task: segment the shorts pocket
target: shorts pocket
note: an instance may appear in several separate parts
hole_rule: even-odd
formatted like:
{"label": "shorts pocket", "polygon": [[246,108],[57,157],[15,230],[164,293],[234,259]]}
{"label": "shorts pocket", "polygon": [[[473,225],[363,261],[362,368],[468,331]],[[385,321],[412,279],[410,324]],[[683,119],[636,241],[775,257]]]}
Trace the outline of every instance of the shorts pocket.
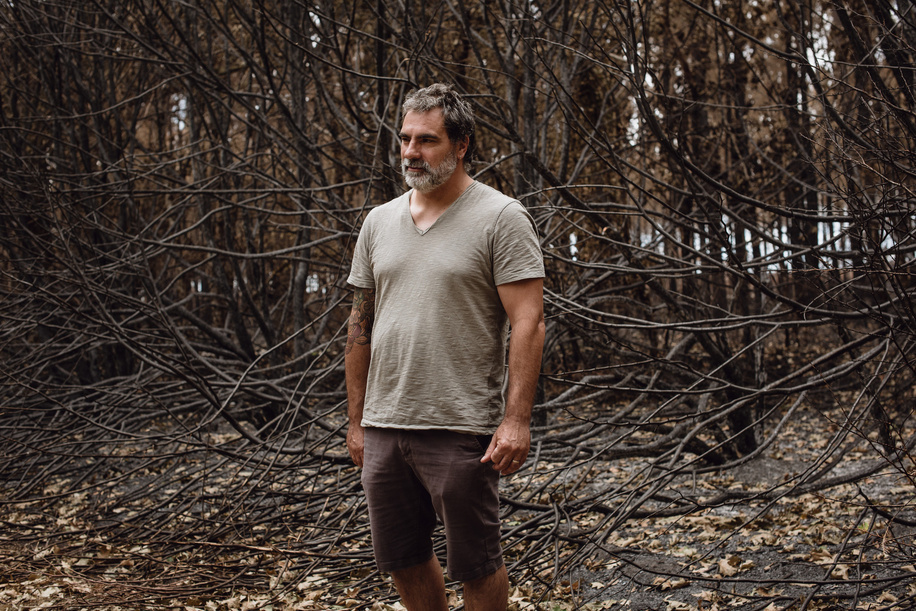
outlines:
{"label": "shorts pocket", "polygon": [[474,435],[480,447],[481,452],[485,453],[492,439],[493,435]]}

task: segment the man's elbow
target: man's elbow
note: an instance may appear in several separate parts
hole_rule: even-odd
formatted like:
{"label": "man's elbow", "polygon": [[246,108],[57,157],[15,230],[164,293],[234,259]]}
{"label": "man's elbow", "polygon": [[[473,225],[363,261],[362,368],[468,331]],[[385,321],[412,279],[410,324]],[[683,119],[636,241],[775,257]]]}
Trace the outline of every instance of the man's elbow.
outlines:
{"label": "man's elbow", "polygon": [[535,342],[543,342],[546,334],[546,329],[545,320],[542,314],[540,315],[535,315],[518,320],[515,324],[511,325],[512,334],[524,336]]}

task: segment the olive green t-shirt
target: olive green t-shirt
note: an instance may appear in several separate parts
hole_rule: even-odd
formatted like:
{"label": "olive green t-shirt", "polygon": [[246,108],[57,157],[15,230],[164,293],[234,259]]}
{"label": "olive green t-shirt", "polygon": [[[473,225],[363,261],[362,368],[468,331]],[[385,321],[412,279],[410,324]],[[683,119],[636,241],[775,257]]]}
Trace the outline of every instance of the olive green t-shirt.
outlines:
{"label": "olive green t-shirt", "polygon": [[348,281],[353,286],[376,290],[376,305],[371,342],[371,356],[362,424],[368,427],[419,429],[444,429],[477,434],[493,433],[504,415],[504,385],[508,320],[495,287],[518,280],[544,277],[544,267],[534,221],[518,201],[476,181],[424,232],[415,227],[409,209],[411,191],[369,212],[360,232]]}

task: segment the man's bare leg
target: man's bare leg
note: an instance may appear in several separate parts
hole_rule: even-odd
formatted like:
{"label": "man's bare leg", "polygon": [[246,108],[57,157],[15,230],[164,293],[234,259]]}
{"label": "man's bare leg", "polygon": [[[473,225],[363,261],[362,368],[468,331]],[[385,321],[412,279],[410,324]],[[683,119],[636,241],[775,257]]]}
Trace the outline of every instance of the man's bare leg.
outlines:
{"label": "man's bare leg", "polygon": [[410,611],[448,611],[447,599],[442,568],[434,554],[427,562],[391,573],[396,587],[403,604]]}
{"label": "man's bare leg", "polygon": [[508,595],[509,583],[506,569],[504,564],[495,572],[482,578],[472,581],[463,583],[463,594],[466,611],[506,611],[508,602]]}

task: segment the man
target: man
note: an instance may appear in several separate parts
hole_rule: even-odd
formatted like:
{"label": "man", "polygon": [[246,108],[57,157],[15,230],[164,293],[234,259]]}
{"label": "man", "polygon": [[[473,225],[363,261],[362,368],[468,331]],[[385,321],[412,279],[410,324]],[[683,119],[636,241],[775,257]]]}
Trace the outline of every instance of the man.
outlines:
{"label": "man", "polygon": [[[350,456],[362,470],[376,560],[381,571],[389,572],[408,611],[447,611],[444,577],[430,540],[437,516],[445,526],[448,576],[462,582],[467,611],[506,610],[508,595],[508,579],[499,543],[498,479],[521,468],[530,448],[530,415],[539,373],[544,336],[543,303],[543,263],[533,222],[520,203],[472,179],[466,169],[474,149],[474,118],[466,101],[448,87],[438,84],[411,93],[404,102],[400,138],[403,175],[411,191],[369,212],[359,236],[348,282],[355,288],[346,351],[349,429],[347,439]],[[506,374],[506,327],[512,327]]]}

